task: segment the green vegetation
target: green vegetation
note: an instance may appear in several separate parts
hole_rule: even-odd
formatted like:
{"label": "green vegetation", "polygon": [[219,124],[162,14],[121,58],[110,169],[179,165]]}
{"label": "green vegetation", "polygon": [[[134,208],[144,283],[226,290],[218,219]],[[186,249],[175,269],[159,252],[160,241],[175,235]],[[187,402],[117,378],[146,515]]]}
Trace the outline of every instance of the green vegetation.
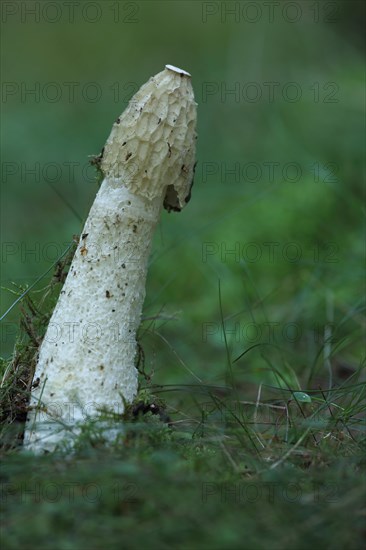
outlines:
{"label": "green vegetation", "polygon": [[[115,423],[123,423],[125,430],[112,446],[107,445],[92,423],[87,421],[72,450],[65,448],[52,455],[39,457],[19,452],[34,359],[49,317],[27,293],[22,316],[23,338],[16,346],[12,361],[3,364],[4,377],[0,395],[1,413],[1,435],[4,463],[1,476],[1,497],[5,521],[1,539],[6,548],[50,548],[50,535],[53,548],[83,548],[93,542],[92,548],[118,548],[122,542],[128,548],[140,548],[147,539],[152,548],[242,548],[244,539],[246,548],[308,548],[323,545],[334,548],[360,548],[363,540],[365,489],[364,458],[365,444],[363,418],[366,386],[362,382],[362,367],[333,387],[302,391],[299,378],[285,362],[285,368],[276,367],[271,351],[261,353],[262,361],[277,382],[276,386],[259,385],[256,399],[249,400],[244,387],[235,381],[236,366],[252,348],[231,362],[228,347],[227,386],[209,385],[201,381],[188,385],[155,385],[153,373],[147,371],[143,351],[139,355],[140,391],[136,400]],[[53,304],[62,284],[71,253],[56,270],[56,275],[45,290],[43,304]],[[286,380],[293,379],[293,389]]]}
{"label": "green vegetation", "polygon": [[[365,533],[365,329],[363,165],[365,147],[364,100],[363,2],[296,2],[303,11],[298,22],[290,23],[278,12],[271,24],[264,15],[257,23],[222,15],[223,2],[138,2],[122,9],[120,16],[138,20],[114,22],[115,10],[103,1],[101,20],[91,24],[76,13],[74,22],[22,21],[14,15],[3,22],[3,68],[6,82],[14,83],[13,92],[3,97],[3,121],[8,139],[3,147],[3,200],[2,313],[25,291],[25,297],[2,319],[1,387],[0,400],[2,540],[4,548],[81,550],[105,548],[260,549],[361,548]],[[65,450],[40,458],[19,451],[36,352],[61,287],[71,252],[54,265],[80,230],[98,188],[88,156],[99,152],[116,117],[139,86],[170,62],[191,72],[199,114],[198,162],[191,202],[181,214],[164,214],[154,242],[143,321],[139,334],[140,394],[122,419],[126,434],[108,448],[93,425],[87,422],[71,457]],[[93,92],[92,81],[102,93],[97,101],[84,99]],[[52,81],[62,93],[57,101],[50,101]],[[77,82],[74,98],[69,99],[66,83]],[[39,84],[39,100],[23,90]],[[208,3],[219,11],[203,18]],[[273,101],[269,95],[270,83],[275,83]],[[319,21],[314,21],[316,5],[319,9]]]}

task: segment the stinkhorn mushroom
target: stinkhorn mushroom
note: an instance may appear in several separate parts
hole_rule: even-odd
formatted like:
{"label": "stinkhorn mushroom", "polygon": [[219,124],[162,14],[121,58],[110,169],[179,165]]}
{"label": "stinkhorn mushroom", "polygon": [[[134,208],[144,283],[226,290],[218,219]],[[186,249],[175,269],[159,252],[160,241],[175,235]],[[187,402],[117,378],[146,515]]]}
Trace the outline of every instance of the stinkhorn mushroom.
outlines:
{"label": "stinkhorn mushroom", "polygon": [[39,351],[24,438],[24,447],[35,452],[53,451],[63,439],[70,441],[70,434],[78,433],[80,424],[91,418],[96,418],[102,409],[121,414],[125,403],[132,402],[137,393],[136,345],[136,333],[139,326],[144,298],[148,262],[154,230],[158,222],[161,209],[180,211],[190,199],[195,163],[196,107],[189,73],[167,64],[165,69],[149,80],[135,95],[124,112],[115,122],[105,146],[97,159],[104,178],[89,214],[68,274]]}

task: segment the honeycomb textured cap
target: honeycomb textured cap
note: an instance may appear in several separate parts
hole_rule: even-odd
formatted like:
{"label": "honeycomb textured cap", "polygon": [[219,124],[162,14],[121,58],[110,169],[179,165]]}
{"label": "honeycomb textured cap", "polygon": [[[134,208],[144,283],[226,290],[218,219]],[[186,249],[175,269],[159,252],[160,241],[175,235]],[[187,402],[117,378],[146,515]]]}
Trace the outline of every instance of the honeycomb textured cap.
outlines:
{"label": "honeycomb textured cap", "polygon": [[110,135],[105,145],[101,162],[101,170],[111,185],[115,187],[124,186],[131,192],[151,200],[161,197],[167,210],[181,210],[189,199],[194,174],[196,129],[196,106],[189,73],[168,65],[164,70],[153,77],[134,95],[126,109],[115,122]]}

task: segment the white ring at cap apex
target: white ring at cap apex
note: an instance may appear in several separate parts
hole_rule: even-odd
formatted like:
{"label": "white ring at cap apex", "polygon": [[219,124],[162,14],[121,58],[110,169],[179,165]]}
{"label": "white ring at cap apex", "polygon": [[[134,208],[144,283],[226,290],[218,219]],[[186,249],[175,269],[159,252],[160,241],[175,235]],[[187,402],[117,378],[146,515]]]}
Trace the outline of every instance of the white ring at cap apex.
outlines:
{"label": "white ring at cap apex", "polygon": [[181,75],[185,75],[191,77],[191,74],[186,71],[169,64],[164,66],[166,67],[165,68],[172,71],[177,73]]}

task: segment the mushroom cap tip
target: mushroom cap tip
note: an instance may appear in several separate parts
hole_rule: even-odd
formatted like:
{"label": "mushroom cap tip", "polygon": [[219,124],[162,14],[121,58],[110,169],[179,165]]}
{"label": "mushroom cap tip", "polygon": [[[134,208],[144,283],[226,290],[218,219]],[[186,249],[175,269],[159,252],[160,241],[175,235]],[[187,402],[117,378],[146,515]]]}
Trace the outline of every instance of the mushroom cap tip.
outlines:
{"label": "mushroom cap tip", "polygon": [[188,72],[175,66],[168,64],[164,66],[166,69],[177,73],[181,75],[182,76],[186,76],[191,77],[191,74]]}

